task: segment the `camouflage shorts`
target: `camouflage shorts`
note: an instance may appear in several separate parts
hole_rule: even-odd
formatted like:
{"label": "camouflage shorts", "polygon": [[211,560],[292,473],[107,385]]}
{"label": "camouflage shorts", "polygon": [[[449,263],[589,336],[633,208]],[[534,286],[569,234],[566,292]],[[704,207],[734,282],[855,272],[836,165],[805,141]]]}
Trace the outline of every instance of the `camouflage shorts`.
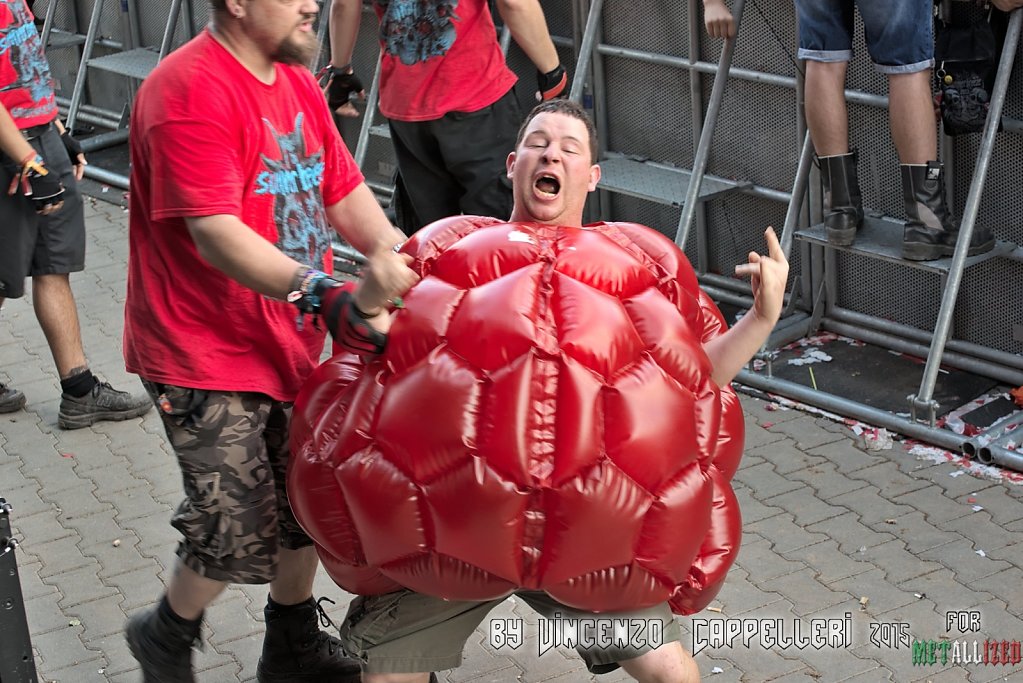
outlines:
{"label": "camouflage shorts", "polygon": [[226,392],[185,388],[142,380],[155,403],[181,468],[186,496],[172,518],[172,525],[185,536],[176,552],[184,564],[201,575],[214,580],[248,584],[269,582],[274,576],[279,548],[304,548],[312,543],[294,518],[286,493],[286,469],[288,461],[288,430],[293,404],[274,400],[263,394],[248,392]]}

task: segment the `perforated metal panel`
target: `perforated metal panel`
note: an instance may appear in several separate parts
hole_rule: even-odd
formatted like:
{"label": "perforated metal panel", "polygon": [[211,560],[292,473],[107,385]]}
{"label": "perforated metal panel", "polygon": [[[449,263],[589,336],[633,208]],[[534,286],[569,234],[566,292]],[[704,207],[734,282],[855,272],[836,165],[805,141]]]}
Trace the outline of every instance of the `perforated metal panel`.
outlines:
{"label": "perforated metal panel", "polygon": [[[790,190],[795,176],[801,139],[797,140],[795,91],[762,83],[733,79],[727,85],[711,149],[709,172],[720,176],[741,179],[755,179],[756,183],[777,189]],[[712,81],[711,77],[704,75],[704,110],[709,103]]]}
{"label": "perforated metal panel", "polygon": [[954,337],[999,350],[1019,354],[1023,352],[1023,263],[1004,259],[995,259],[966,271],[956,308]]}
{"label": "perforated metal panel", "polygon": [[687,72],[671,67],[646,64],[623,58],[606,58],[605,63],[608,118],[608,136],[605,142],[608,149],[691,169],[695,147],[692,133],[691,110],[689,106],[689,76]]}
{"label": "perforated metal panel", "polygon": [[605,43],[643,51],[682,57],[688,57],[688,0],[673,0],[669,2],[651,2],[643,3],[641,12],[634,0],[605,0],[602,26]]}
{"label": "perforated metal panel", "polygon": [[838,260],[840,288],[836,301],[841,306],[886,320],[891,320],[918,328],[929,332],[933,329],[940,303],[942,292],[941,278],[937,275],[855,254],[839,253]]}
{"label": "perforated metal panel", "polygon": [[[732,276],[735,264],[746,263],[749,251],[766,252],[764,232],[768,226],[773,226],[780,237],[787,207],[781,203],[742,194],[736,194],[706,202],[707,238],[709,263],[707,268],[708,272]],[[790,259],[790,279],[800,272],[800,258],[798,249],[793,249]]]}
{"label": "perforated metal panel", "polygon": [[[769,0],[746,0],[745,7],[733,59],[733,67],[772,74],[794,77],[796,72],[796,50],[797,46],[795,13],[793,2],[780,3]],[[704,32],[701,44],[701,60],[717,63],[720,57],[722,41],[710,38]],[[699,25],[703,27],[702,2],[697,2],[700,8]]]}

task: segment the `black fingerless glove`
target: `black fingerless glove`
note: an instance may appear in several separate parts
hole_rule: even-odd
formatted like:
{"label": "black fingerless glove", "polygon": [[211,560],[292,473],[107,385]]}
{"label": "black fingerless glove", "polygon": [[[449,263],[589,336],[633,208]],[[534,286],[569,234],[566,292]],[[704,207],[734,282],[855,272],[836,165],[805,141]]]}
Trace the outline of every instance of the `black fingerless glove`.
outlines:
{"label": "black fingerless glove", "polygon": [[83,153],[83,149],[80,143],[71,135],[70,131],[65,129],[60,138],[67,152],[72,165],[72,166],[76,166],[80,165],[79,155]]}
{"label": "black fingerless glove", "polygon": [[386,345],[387,335],[375,329],[368,323],[367,316],[356,307],[351,288],[319,271],[310,269],[298,278],[288,299],[299,309],[299,328],[304,315],[319,315],[335,342],[358,355],[369,355],[382,353]]}
{"label": "black fingerless glove", "polygon": [[327,93],[328,105],[333,112],[345,104],[349,103],[351,95],[361,93],[364,89],[362,82],[354,73],[345,73],[334,69],[327,86]]}
{"label": "black fingerless glove", "polygon": [[41,212],[51,205],[58,204],[63,201],[64,188],[58,177],[47,169],[41,156],[37,154],[25,159],[20,166],[15,166],[12,170],[14,175],[8,188],[8,195],[13,195],[20,189],[23,194],[31,199],[37,212]]}
{"label": "black fingerless glove", "polygon": [[568,81],[566,69],[560,64],[554,70],[544,73],[537,71],[537,80],[539,89],[538,96],[538,101],[545,101],[559,97],[567,96],[568,85]]}

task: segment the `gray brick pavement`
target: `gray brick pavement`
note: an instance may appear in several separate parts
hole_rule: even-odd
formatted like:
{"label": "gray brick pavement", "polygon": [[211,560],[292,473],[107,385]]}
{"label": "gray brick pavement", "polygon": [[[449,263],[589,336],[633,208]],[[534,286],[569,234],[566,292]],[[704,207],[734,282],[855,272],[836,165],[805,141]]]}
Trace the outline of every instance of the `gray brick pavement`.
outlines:
{"label": "gray brick pavement", "polygon": [[[898,447],[882,454],[865,452],[843,426],[744,396],[748,427],[746,459],[735,480],[744,519],[744,536],[738,560],[712,607],[699,618],[771,618],[790,624],[852,612],[854,641],[852,649],[767,649],[756,640],[748,646],[712,644],[696,657],[705,680],[722,682],[801,681],[817,683],[899,681],[1022,681],[1023,666],[914,666],[909,649],[880,647],[868,642],[871,622],[907,622],[916,638],[1023,639],[1023,547],[1016,534],[1023,530],[1022,489],[1008,482],[955,475],[956,465],[915,460]],[[29,403],[25,412],[0,417],[0,493],[14,504],[14,526],[22,542],[18,558],[39,671],[44,681],[138,681],[138,673],[119,633],[125,617],[151,604],[167,577],[177,536],[167,523],[181,493],[177,469],[156,416],[66,433],[55,427],[60,385],[28,301],[7,301],[0,316],[0,378],[25,390]],[[126,215],[119,207],[88,201],[89,270],[73,277],[87,351],[95,370],[118,386],[140,391],[137,380],[124,372],[120,354],[126,247]],[[200,681],[252,681],[261,645],[265,586],[231,587],[209,611],[206,624],[207,648],[196,657]],[[516,651],[490,647],[485,623],[466,646],[464,666],[441,676],[451,682],[593,681],[573,653],[556,651],[539,656],[533,644]],[[983,620],[980,634],[945,633],[945,611],[979,609]],[[338,601],[328,612],[339,622],[350,598],[320,575],[316,590]],[[523,604],[511,601],[494,610],[492,617],[523,617],[535,636],[535,618]],[[681,619],[687,647],[692,647],[691,619]],[[619,671],[598,679],[607,683],[629,680]]]}

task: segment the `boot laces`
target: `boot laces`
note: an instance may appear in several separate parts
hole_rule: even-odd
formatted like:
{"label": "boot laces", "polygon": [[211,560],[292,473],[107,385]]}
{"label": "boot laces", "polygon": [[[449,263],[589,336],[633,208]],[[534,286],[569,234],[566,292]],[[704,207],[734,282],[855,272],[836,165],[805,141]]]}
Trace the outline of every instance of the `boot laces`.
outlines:
{"label": "boot laces", "polygon": [[324,600],[332,605],[337,604],[332,600],[326,597],[321,597],[316,602],[317,621],[308,622],[309,626],[306,639],[301,644],[303,649],[318,649],[326,643],[328,655],[332,657],[341,650],[336,640],[319,627],[336,629],[336,626],[322,606]]}

